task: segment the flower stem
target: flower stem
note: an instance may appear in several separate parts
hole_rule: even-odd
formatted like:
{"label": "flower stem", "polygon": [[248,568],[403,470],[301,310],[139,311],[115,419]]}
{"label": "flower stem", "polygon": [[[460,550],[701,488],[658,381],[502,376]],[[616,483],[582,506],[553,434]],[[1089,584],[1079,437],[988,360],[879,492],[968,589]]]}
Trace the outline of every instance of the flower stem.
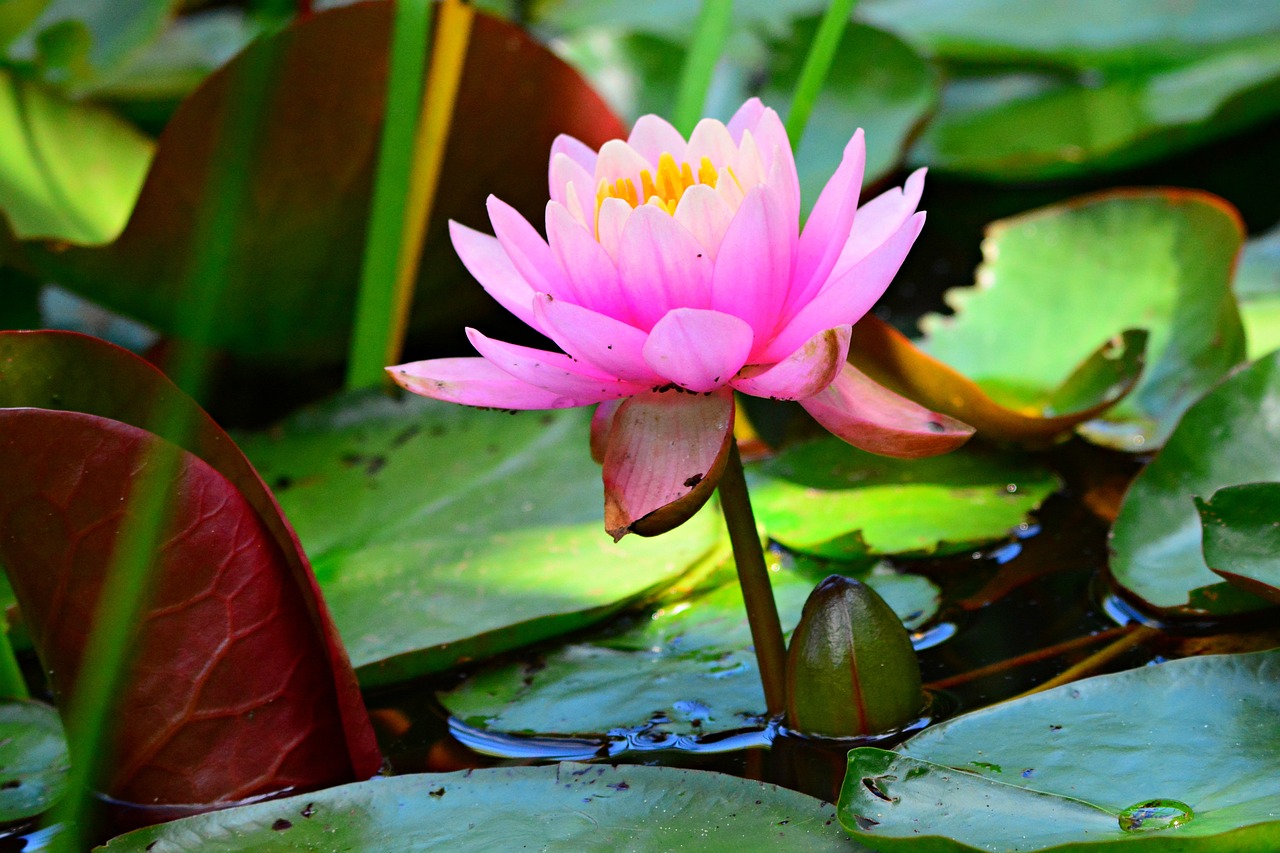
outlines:
{"label": "flower stem", "polygon": [[701,117],[715,67],[723,51],[730,29],[732,18],[732,0],[703,0],[702,5],[681,73],[673,117],[673,125],[687,137]]}
{"label": "flower stem", "polygon": [[856,0],[832,0],[821,21],[801,70],[785,125],[793,149],[799,149],[801,139],[832,65],[837,48],[856,4]]}
{"label": "flower stem", "polygon": [[785,709],[785,673],[786,653],[781,626],[760,538],[755,522],[741,460],[736,443],[731,441],[730,455],[718,486],[721,505],[728,530],[744,600],[769,716],[779,717]]}

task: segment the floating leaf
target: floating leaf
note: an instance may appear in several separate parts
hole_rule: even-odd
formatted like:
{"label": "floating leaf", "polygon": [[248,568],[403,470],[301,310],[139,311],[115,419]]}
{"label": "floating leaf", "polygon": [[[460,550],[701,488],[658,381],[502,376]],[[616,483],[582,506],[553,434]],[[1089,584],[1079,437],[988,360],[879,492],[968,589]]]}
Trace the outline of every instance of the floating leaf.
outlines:
{"label": "floating leaf", "polygon": [[547,850],[611,850],[788,851],[849,851],[850,841],[835,821],[831,805],[777,786],[715,773],[659,767],[562,764],[553,766],[501,768],[391,777],[185,819],[120,836],[99,850],[162,853],[220,853],[342,849],[376,853],[415,853],[438,850],[454,853],[508,849],[514,844]]}
{"label": "floating leaf", "polygon": [[1165,447],[1131,484],[1112,531],[1110,568],[1118,585],[1153,607],[1178,613],[1228,613],[1264,607],[1264,601],[1235,589],[1209,570],[1201,550],[1201,523],[1193,497],[1207,497],[1226,485],[1280,479],[1280,374],[1280,351],[1232,375],[1187,411]]}
{"label": "floating leaf", "polygon": [[68,758],[62,727],[56,711],[46,704],[26,701],[7,701],[0,704],[0,824],[9,824],[19,820],[34,817],[47,810],[60,796],[68,768]]}
{"label": "floating leaf", "polygon": [[[315,364],[336,362],[346,350],[363,250],[373,166],[383,117],[392,2],[372,2],[317,13],[251,45],[246,52],[208,78],[184,103],[167,125],[133,213],[117,241],[100,247],[32,242],[22,247],[25,263],[111,308],[169,332],[178,326],[179,298],[196,237],[195,218],[227,105],[255,55],[270,54],[276,74],[264,108],[272,120],[261,127],[252,155],[251,204],[238,212],[228,246],[227,287],[212,342],[246,359],[287,359]],[[422,265],[413,328],[454,329],[462,315],[473,317],[492,303],[471,281],[454,255],[445,232],[448,217],[485,228],[484,199],[492,191],[527,214],[541,216],[546,199],[547,152],[556,133],[567,132],[595,145],[623,133],[619,121],[571,69],[514,26],[480,14],[476,19]],[[98,151],[97,138],[85,133],[81,143]]]}
{"label": "floating leaf", "polygon": [[1248,344],[1248,358],[1255,359],[1280,347],[1280,226],[1267,233],[1247,241],[1241,255],[1235,281],[1235,291],[1240,303],[1240,310]]}
{"label": "floating leaf", "polygon": [[753,497],[757,516],[770,537],[793,549],[833,559],[878,554],[922,554],[957,552],[1004,537],[1059,486],[1056,477],[1041,465],[1015,455],[968,447],[947,455],[919,460],[899,460],[858,451],[835,439],[822,439],[790,448],[774,459],[752,467]]}
{"label": "floating leaf", "polygon": [[601,469],[590,459],[588,410],[512,414],[466,408],[414,397],[397,403],[375,392],[348,396],[299,415],[265,434],[246,438],[243,447],[274,488],[314,562],[322,587],[363,683],[378,684],[431,672],[580,628],[671,585],[715,547],[722,525],[713,511],[705,511],[678,530],[652,541],[630,536],[616,546],[603,531]]}
{"label": "floating leaf", "polygon": [[[620,739],[614,746],[621,749],[629,732],[643,745],[677,746],[690,736],[715,734],[759,724],[765,705],[741,591],[734,581],[688,601],[670,603],[633,628],[615,636],[563,647],[530,663],[505,664],[483,670],[439,698],[448,710],[466,725],[482,731],[552,735],[602,736],[611,734]],[[935,614],[939,600],[938,588],[922,577],[866,568],[846,570],[873,586],[910,628],[917,627]],[[803,561],[770,573],[781,622],[787,633],[795,628],[808,595],[829,570]]]}
{"label": "floating leaf", "polygon": [[1246,484],[1219,489],[1208,501],[1197,499],[1196,503],[1203,528],[1203,550],[1205,562],[1215,572],[1241,588],[1276,603],[1280,603],[1280,482]]}
{"label": "floating leaf", "polygon": [[1096,851],[1127,841],[1142,849],[1215,852],[1269,849],[1280,843],[1280,778],[1274,771],[1280,752],[1274,724],[1280,709],[1280,651],[1186,659],[1081,681],[946,721],[911,738],[894,753],[868,748],[852,750],[839,806],[840,822],[863,843],[880,851]]}
{"label": "floating leaf", "polygon": [[924,350],[975,381],[991,398],[1010,408],[1041,405],[1098,344],[1129,328],[1148,330],[1146,366],[1135,390],[1101,420],[1079,428],[1090,440],[1129,450],[1150,449],[1162,443],[1184,410],[1244,357],[1243,333],[1230,286],[1233,265],[1243,234],[1237,213],[1217,197],[1193,191],[1131,190],[1089,196],[990,225],[983,245],[985,260],[977,274],[977,287],[948,290],[947,299],[957,316],[928,315],[920,322],[927,334]]}

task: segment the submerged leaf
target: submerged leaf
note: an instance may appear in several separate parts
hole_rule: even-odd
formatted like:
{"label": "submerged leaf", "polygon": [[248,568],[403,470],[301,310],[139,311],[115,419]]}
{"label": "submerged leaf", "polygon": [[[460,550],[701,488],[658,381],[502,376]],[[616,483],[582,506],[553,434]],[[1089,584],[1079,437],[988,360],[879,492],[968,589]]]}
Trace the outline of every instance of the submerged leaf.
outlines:
{"label": "submerged leaf", "polygon": [[69,764],[62,726],[54,709],[39,702],[19,701],[0,702],[0,823],[7,824],[36,816],[47,810],[61,795]]}

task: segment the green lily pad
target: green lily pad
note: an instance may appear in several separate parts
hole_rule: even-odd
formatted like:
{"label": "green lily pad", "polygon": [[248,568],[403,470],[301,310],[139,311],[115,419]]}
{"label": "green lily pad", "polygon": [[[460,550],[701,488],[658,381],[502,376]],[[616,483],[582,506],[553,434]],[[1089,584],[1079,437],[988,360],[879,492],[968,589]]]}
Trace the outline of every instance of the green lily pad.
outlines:
{"label": "green lily pad", "polygon": [[1102,419],[1077,427],[1089,440],[1128,450],[1149,450],[1162,444],[1185,409],[1244,357],[1243,331],[1230,287],[1234,259],[1242,239],[1242,227],[1235,211],[1215,196],[1191,191],[1117,191],[1086,197],[990,225],[976,287],[952,289],[946,297],[956,316],[927,315],[920,323],[927,334],[924,349],[971,378],[999,402],[1014,408],[1039,406],[1099,342],[1130,328],[1148,330],[1146,368],[1134,391]]}
{"label": "green lily pad", "polygon": [[1119,586],[1156,608],[1180,612],[1221,614],[1256,609],[1267,603],[1228,584],[1206,566],[1201,543],[1201,523],[1193,497],[1207,497],[1226,485],[1280,479],[1280,394],[1280,351],[1234,374],[1188,410],[1164,448],[1131,484],[1112,530],[1111,571]]}
{"label": "green lily pad", "polygon": [[245,437],[241,445],[276,494],[305,547],[361,682],[369,686],[421,675],[583,627],[668,587],[715,548],[722,526],[712,508],[672,533],[650,540],[629,536],[616,546],[603,531],[601,470],[589,457],[589,411],[510,413],[471,409],[417,398],[396,402],[373,392],[348,396],[299,415],[267,433]]}
{"label": "green lily pad", "polygon": [[857,850],[835,821],[834,808],[811,797],[772,785],[709,772],[657,767],[565,764],[552,766],[503,768],[375,779],[313,793],[201,815],[129,833],[98,849],[109,851],[231,853],[238,851],[358,850],[364,853],[412,853],[433,850],[461,853],[529,847],[544,850],[607,851],[635,850],[764,851],[846,851]]}
{"label": "green lily pad", "polygon": [[[70,102],[37,83],[20,80],[12,72],[0,69],[0,149],[6,153],[0,160],[0,208],[13,234],[22,239],[41,237],[85,243],[105,243],[121,232],[142,186],[153,150],[152,142],[127,123],[99,107]],[[94,140],[92,145],[83,144],[86,139]]]}
{"label": "green lily pad", "polygon": [[1280,710],[1280,651],[1186,659],[1085,680],[955,718],[916,735],[892,753],[866,748],[852,751],[839,805],[840,822],[863,843],[881,851],[1093,851],[1131,843],[1143,849],[1193,852],[1261,850],[1280,844],[1280,777],[1274,772],[1280,753],[1275,722]]}
{"label": "green lily pad", "polygon": [[[560,648],[534,661],[485,668],[439,698],[452,715],[473,729],[504,733],[625,738],[628,733],[642,733],[638,743],[669,747],[690,736],[714,734],[759,725],[765,705],[741,592],[736,580],[693,599],[666,605],[634,627],[616,636]],[[866,567],[853,573],[876,589],[910,629],[932,618],[939,604],[939,590],[926,578]],[[771,579],[782,625],[788,636],[798,622],[806,597],[829,570],[803,561],[793,566],[775,564]]]}
{"label": "green lily pad", "polygon": [[0,702],[0,825],[36,816],[47,810],[61,795],[69,762],[62,726],[56,710],[39,702],[11,701]]}
{"label": "green lily pad", "polygon": [[1017,455],[967,447],[944,456],[915,460],[901,460],[864,453],[830,437],[795,446],[771,460],[751,467],[753,496],[757,517],[771,538],[797,551],[838,559],[868,555],[953,553],[1004,537],[1059,486],[1056,476],[1039,464]]}
{"label": "green lily pad", "polygon": [[1247,241],[1241,254],[1235,281],[1235,291],[1240,304],[1240,311],[1246,334],[1249,359],[1255,359],[1280,347],[1280,226],[1267,233]]}
{"label": "green lily pad", "polygon": [[1196,504],[1203,527],[1203,551],[1206,564],[1214,571],[1245,590],[1280,604],[1280,482],[1243,484],[1220,489],[1207,501],[1197,499]]}

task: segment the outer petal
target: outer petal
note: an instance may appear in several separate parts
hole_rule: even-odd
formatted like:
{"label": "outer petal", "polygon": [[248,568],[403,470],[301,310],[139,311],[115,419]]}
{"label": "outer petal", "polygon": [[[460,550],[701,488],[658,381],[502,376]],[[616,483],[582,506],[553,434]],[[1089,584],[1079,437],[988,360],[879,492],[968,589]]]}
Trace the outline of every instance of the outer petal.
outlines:
{"label": "outer petal", "polygon": [[617,540],[631,531],[645,536],[663,533],[688,520],[710,497],[724,469],[732,436],[734,405],[731,392],[727,390],[711,395],[696,395],[678,392],[651,393],[625,400],[611,419],[603,466],[606,530]]}
{"label": "outer petal", "polygon": [[450,234],[455,250],[468,270],[488,294],[519,319],[537,330],[542,331],[531,311],[534,291],[512,263],[509,257],[496,238],[470,228],[454,221],[449,221]]}
{"label": "outer petal", "polygon": [[779,191],[789,210],[798,222],[801,199],[797,171],[791,145],[781,120],[773,109],[764,108],[751,131],[754,136],[769,183]]}
{"label": "outer petal", "polygon": [[472,357],[435,359],[404,364],[386,368],[397,384],[414,393],[448,402],[479,407],[520,410],[564,408],[590,404],[591,400],[562,395],[522,382],[484,359]]}
{"label": "outer petal", "polygon": [[534,301],[534,312],[548,337],[573,358],[592,366],[604,374],[624,380],[650,384],[661,384],[661,379],[644,360],[643,350],[647,337],[646,333],[622,321],[552,297],[545,294],[537,294]]}
{"label": "outer petal", "polygon": [[590,174],[594,174],[597,156],[594,150],[576,138],[566,134],[559,134],[552,143],[551,150],[551,157],[554,161],[555,154],[564,153],[580,165]]}
{"label": "outer petal", "polygon": [[748,366],[730,383],[735,389],[754,396],[780,400],[798,400],[813,396],[824,390],[837,378],[848,356],[851,336],[851,326],[842,326],[820,332],[785,359],[771,366]]}
{"label": "outer petal", "polygon": [[865,146],[863,132],[859,128],[846,146],[841,164],[823,189],[800,236],[795,276],[796,286],[789,308],[801,305],[819,291],[828,278],[848,238],[854,222],[865,166]]}
{"label": "outer petal", "polygon": [[840,276],[886,240],[915,212],[921,198],[926,170],[922,168],[912,173],[908,178],[903,188],[893,188],[871,200],[857,210],[853,227],[831,274],[832,279]]}
{"label": "outer petal", "polygon": [[590,426],[590,450],[592,458],[597,464],[603,464],[606,453],[614,416],[625,399],[620,398],[599,403],[594,410]]}
{"label": "outer petal", "polygon": [[643,205],[632,211],[625,224],[618,249],[618,266],[624,290],[638,324],[643,328],[649,328],[670,310],[679,307],[708,308],[710,304],[712,265],[701,245],[691,233],[664,211],[653,205]]}
{"label": "outer petal", "polygon": [[656,168],[661,154],[670,153],[677,163],[684,162],[686,151],[686,142],[683,136],[669,123],[656,115],[648,114],[640,117],[636,122],[627,141],[631,148],[648,160],[652,168]]}
{"label": "outer petal", "polygon": [[973,428],[948,416],[933,412],[879,385],[851,365],[845,364],[839,377],[825,391],[799,402],[815,419],[839,438],[861,449],[877,454],[907,458],[918,458],[945,453],[964,443],[974,432]]}
{"label": "outer petal", "polygon": [[512,207],[491,194],[487,201],[487,207],[496,236],[516,269],[535,291],[565,295],[569,285],[553,256],[548,245],[531,225]]}
{"label": "outer petal", "polygon": [[716,258],[711,285],[711,307],[721,312],[734,314],[747,322],[754,331],[756,340],[763,346],[775,330],[791,284],[793,241],[793,223],[788,219],[785,206],[776,192],[767,186],[758,186],[747,194],[727,230]]}
{"label": "outer petal", "polygon": [[924,223],[924,213],[920,212],[905,222],[889,239],[805,304],[782,328],[767,348],[763,360],[781,359],[819,331],[830,327],[833,322],[854,324],[878,300],[900,267]]}
{"label": "outer petal", "polygon": [[630,322],[633,318],[629,307],[622,293],[621,282],[613,260],[589,231],[570,214],[565,207],[553,201],[548,203],[546,211],[546,228],[553,254],[570,283],[570,292],[561,296],[588,308]]}
{"label": "outer petal", "polygon": [[595,182],[592,174],[587,172],[581,165],[562,153],[553,154],[550,170],[551,199],[565,206],[578,222],[594,230],[595,208]]}
{"label": "outer petal", "polygon": [[615,378],[600,376],[595,370],[572,360],[569,356],[497,341],[469,328],[467,334],[472,343],[484,358],[518,380],[561,396],[589,403],[593,403],[637,393],[646,389],[645,385],[623,382]]}
{"label": "outer petal", "polygon": [[720,194],[707,185],[698,184],[691,187],[684,192],[674,214],[675,220],[689,230],[704,248],[708,258],[714,261],[722,241],[735,214]]}
{"label": "outer petal", "polygon": [[750,327],[738,317],[716,311],[686,308],[678,308],[665,315],[653,328],[643,348],[644,359],[655,372],[685,389],[700,393],[709,392],[724,386],[744,365],[752,347],[753,335]]}
{"label": "outer petal", "polygon": [[740,142],[744,130],[749,129],[755,131],[766,111],[773,111],[766,109],[759,97],[752,97],[742,104],[726,124],[726,127],[735,143]]}

